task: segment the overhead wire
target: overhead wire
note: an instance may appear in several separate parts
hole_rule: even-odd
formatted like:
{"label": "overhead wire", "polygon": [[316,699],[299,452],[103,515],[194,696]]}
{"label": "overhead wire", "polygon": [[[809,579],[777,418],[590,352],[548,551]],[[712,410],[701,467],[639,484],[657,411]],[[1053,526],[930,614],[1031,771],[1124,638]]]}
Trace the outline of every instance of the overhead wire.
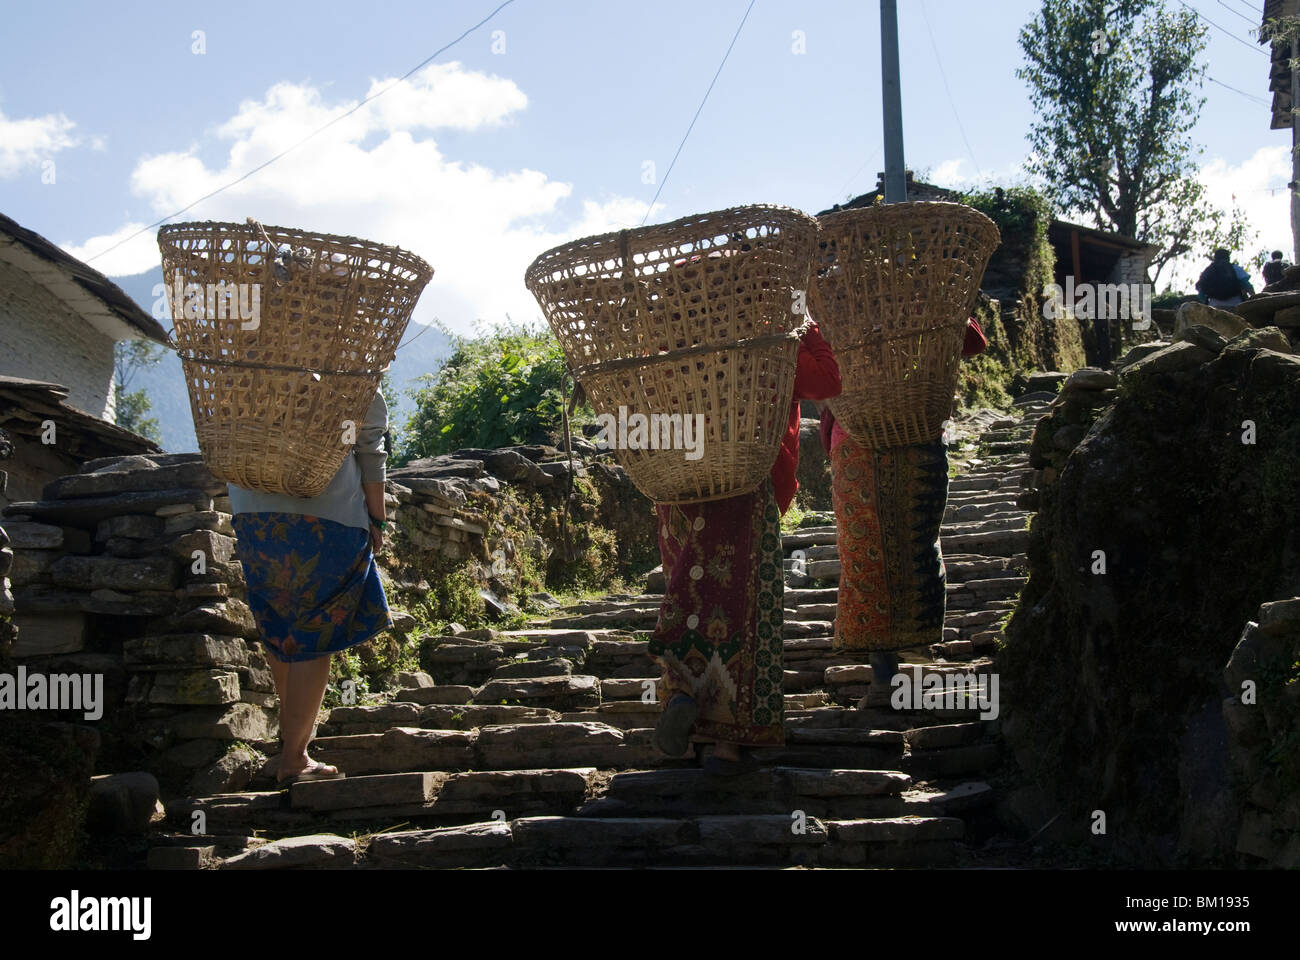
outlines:
{"label": "overhead wire", "polygon": [[435,51],[392,83],[375,93],[363,99],[351,108],[335,117],[283,150],[233,180],[195,200],[187,205],[136,231],[109,247],[86,259],[87,263],[106,255],[138,236],[163,224],[175,217],[235,186],[276,162],[340,121],[345,119],[405,81],[437,57],[492,20],[502,10],[516,1],[504,0],[487,16]]}
{"label": "overhead wire", "polygon": [[920,7],[945,90],[961,136],[978,174],[982,177],[982,170],[974,154],[955,104],[943,65],[928,15],[925,0],[921,0]]}
{"label": "overhead wire", "polygon": [[669,165],[668,169],[660,180],[654,196],[649,205],[641,223],[645,224],[654,208],[685,144],[724,67],[756,1],[751,0],[715,73]]}

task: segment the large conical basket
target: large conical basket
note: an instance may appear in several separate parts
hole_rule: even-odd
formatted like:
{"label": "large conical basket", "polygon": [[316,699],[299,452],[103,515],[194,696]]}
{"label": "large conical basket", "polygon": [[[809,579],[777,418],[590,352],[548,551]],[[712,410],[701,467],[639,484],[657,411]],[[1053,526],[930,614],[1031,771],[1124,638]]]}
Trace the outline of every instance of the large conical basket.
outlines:
{"label": "large conical basket", "polygon": [[669,223],[586,238],[544,252],[526,270],[525,283],[538,301],[601,422],[618,461],[644,495],[660,503],[701,503],[751,492],[769,476],[790,414],[799,337],[805,324],[804,301],[817,231],[816,220],[798,211],[777,206],[748,206],[688,217]]}
{"label": "large conical basket", "polygon": [[164,277],[173,317],[175,346],[182,361],[200,450],[214,476],[250,489],[306,497],[322,494],[350,452],[386,367],[391,362],[420,293],[434,272],[424,260],[404,250],[359,239],[249,223],[200,222],[165,225],[158,233]]}
{"label": "large conical basket", "polygon": [[813,280],[812,311],[838,359],[843,390],[830,404],[833,413],[851,437],[876,449],[936,441],[941,435],[943,422],[950,416],[966,326],[990,257],[1001,239],[994,221],[969,206],[944,202],[907,202],[839,211],[820,217],[821,233]]}

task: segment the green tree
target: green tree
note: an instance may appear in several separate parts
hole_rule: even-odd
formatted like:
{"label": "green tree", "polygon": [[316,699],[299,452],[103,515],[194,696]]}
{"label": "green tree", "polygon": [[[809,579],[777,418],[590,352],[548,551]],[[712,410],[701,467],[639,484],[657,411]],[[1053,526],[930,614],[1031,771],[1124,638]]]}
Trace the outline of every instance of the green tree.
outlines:
{"label": "green tree", "polygon": [[[435,372],[419,378],[421,385],[410,393],[416,408],[403,426],[398,464],[467,447],[489,448],[562,439],[562,410],[565,391],[572,392],[565,360],[557,341],[547,329],[515,323],[478,338],[452,337],[453,352]],[[573,423],[588,422],[593,418],[589,410],[579,409]]]}
{"label": "green tree", "polygon": [[1016,75],[1028,82],[1036,117],[1029,134],[1032,150],[1029,166],[1057,208],[1091,217],[1097,227],[1130,236],[1159,248],[1152,262],[1156,278],[1170,261],[1189,254],[1208,254],[1213,247],[1244,248],[1252,236],[1238,207],[1227,213],[1209,203],[1196,173],[1202,149],[1189,136],[1205,100],[1195,92],[1203,85],[1206,28],[1191,10],[1168,6],[1164,0],[1043,0],[1038,16],[1022,29],[1019,41],[1027,59]]}
{"label": "green tree", "polygon": [[114,360],[115,424],[160,444],[162,439],[158,419],[147,416],[153,407],[146,391],[142,389],[130,391],[128,386],[140,371],[153,367],[163,358],[164,352],[162,348],[146,340],[126,340],[116,342]]}

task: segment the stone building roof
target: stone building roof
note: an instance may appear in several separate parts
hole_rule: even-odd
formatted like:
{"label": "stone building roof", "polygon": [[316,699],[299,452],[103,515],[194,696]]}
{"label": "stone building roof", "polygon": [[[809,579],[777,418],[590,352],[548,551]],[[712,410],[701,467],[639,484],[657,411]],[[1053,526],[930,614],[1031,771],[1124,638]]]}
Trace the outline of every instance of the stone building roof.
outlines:
{"label": "stone building roof", "polygon": [[161,452],[161,447],[146,438],[65,403],[69,390],[61,385],[11,376],[0,376],[0,429],[38,443],[44,420],[53,420],[59,437],[57,451],[79,461],[111,456]]}
{"label": "stone building roof", "polygon": [[25,273],[101,332],[115,340],[146,338],[162,344],[167,343],[164,328],[121,289],[104,275],[61,249],[42,236],[22,226],[7,216],[0,214],[0,260],[6,261]]}

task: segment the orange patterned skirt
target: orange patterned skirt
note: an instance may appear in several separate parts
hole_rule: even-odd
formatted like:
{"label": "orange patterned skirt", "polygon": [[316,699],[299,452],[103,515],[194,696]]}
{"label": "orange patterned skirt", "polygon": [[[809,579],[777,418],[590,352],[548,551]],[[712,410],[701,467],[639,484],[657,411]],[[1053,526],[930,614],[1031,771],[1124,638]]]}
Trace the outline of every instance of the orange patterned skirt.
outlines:
{"label": "orange patterned skirt", "polygon": [[946,604],[946,575],[939,540],[948,487],[946,446],[940,442],[876,450],[859,444],[846,435],[833,444],[831,456],[833,503],[838,530],[838,551],[841,564],[834,648],[887,653],[941,641]]}

